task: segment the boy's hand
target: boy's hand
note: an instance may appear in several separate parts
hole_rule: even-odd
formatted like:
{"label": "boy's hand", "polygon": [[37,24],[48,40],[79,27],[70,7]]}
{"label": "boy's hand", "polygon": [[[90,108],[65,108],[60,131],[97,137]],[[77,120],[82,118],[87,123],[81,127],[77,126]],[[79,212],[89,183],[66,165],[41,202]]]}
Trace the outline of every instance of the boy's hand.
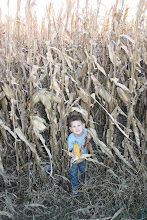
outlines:
{"label": "boy's hand", "polygon": [[92,137],[90,133],[87,133],[87,140],[90,141]]}
{"label": "boy's hand", "polygon": [[74,155],[76,155],[76,153],[74,149],[72,151],[73,156]]}

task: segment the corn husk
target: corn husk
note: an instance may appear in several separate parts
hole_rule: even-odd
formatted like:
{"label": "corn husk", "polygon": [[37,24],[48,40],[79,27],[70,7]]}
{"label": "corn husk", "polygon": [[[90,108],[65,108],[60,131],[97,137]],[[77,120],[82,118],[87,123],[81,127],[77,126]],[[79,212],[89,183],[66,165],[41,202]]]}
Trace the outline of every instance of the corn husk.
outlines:
{"label": "corn husk", "polygon": [[46,122],[43,118],[40,118],[40,117],[36,115],[37,116],[32,116],[31,118],[33,126],[35,126],[35,128],[42,132],[46,129],[48,128],[45,126]]}
{"label": "corn husk", "polygon": [[61,98],[58,96],[54,94],[53,94],[50,92],[43,89],[44,92],[42,92],[42,90],[35,92],[32,96],[32,100],[33,104],[35,104],[39,102],[40,101],[44,104],[47,109],[50,110],[50,103],[52,99],[54,101],[52,102],[61,103]]}
{"label": "corn husk", "polygon": [[102,85],[96,78],[93,74],[91,74],[91,78],[95,86],[99,86],[102,87]]}
{"label": "corn husk", "polygon": [[112,100],[112,96],[102,87],[98,86],[95,86],[96,95],[98,96],[99,95],[108,103],[110,104]]}
{"label": "corn husk", "polygon": [[90,154],[83,154],[79,157],[73,154],[73,153],[66,150],[64,150],[71,158],[72,156],[71,163],[76,164],[77,164],[88,158],[92,157],[92,155]]}
{"label": "corn husk", "polygon": [[126,105],[128,105],[130,102],[130,98],[128,94],[123,91],[125,90],[121,89],[123,88],[117,87],[117,92],[120,98],[124,103]]}
{"label": "corn husk", "polygon": [[[53,102],[57,103],[61,103],[61,97],[60,97],[56,95],[51,93],[52,92],[46,91],[46,95],[50,101],[53,100]],[[53,96],[53,97],[52,98],[52,96]]]}
{"label": "corn husk", "polygon": [[47,110],[50,111],[51,107],[51,103],[49,98],[46,94],[40,93],[39,92],[39,96],[40,100]]}
{"label": "corn husk", "polygon": [[37,92],[35,92],[32,96],[32,103],[35,104],[39,102],[40,100],[40,98],[39,93],[40,95],[39,91]]}
{"label": "corn husk", "polygon": [[85,90],[83,88],[79,87],[77,91],[83,102],[87,103],[88,105],[89,101],[89,97],[90,97],[89,93]]}
{"label": "corn husk", "polygon": [[114,84],[122,89],[127,92],[130,93],[130,90],[124,85],[118,82],[120,80],[117,78],[110,78],[110,81],[114,82]]}

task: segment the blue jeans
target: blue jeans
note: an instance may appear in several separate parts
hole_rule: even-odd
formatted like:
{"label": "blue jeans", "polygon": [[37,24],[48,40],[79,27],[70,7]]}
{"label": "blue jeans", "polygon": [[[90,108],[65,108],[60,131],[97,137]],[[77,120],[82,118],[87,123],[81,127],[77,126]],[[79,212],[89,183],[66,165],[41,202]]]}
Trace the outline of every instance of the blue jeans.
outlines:
{"label": "blue jeans", "polygon": [[[86,160],[83,161],[77,164],[72,164],[71,168],[68,170],[68,172],[70,179],[70,188],[73,189],[78,189],[78,169],[80,170],[81,174],[81,179],[83,183],[85,180],[85,170]],[[89,175],[87,175],[86,179],[88,180],[90,179]]]}

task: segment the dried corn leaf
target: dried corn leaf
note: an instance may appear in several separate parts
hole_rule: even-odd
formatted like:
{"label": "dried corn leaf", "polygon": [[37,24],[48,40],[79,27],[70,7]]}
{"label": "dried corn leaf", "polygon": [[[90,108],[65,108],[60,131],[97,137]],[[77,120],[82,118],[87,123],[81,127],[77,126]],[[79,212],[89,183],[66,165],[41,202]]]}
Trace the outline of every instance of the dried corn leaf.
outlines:
{"label": "dried corn leaf", "polygon": [[134,163],[137,167],[139,170],[140,168],[140,162],[136,156],[134,152],[133,147],[128,143],[126,143],[128,148],[126,149],[128,149],[132,159]]}
{"label": "dried corn leaf", "polygon": [[47,208],[47,207],[41,204],[36,203],[33,203],[25,205],[26,208],[30,207],[34,207],[34,208],[38,207],[45,208],[43,209]]}
{"label": "dried corn leaf", "polygon": [[130,93],[130,90],[124,85],[120,83],[118,83],[119,79],[117,78],[110,78],[110,81],[113,82],[114,82],[114,84],[122,89],[127,92]]}
{"label": "dried corn leaf", "polygon": [[33,126],[35,126],[35,128],[42,132],[46,129],[48,128],[45,126],[46,122],[45,119],[41,118],[40,117],[36,115],[37,116],[32,116],[31,118]]}
{"label": "dried corn leaf", "polygon": [[[68,89],[69,83],[69,79],[68,75],[65,75],[65,90],[68,96],[69,100],[72,100],[73,100],[73,94],[70,94],[69,91],[69,87]],[[70,95],[72,95],[72,99],[70,97]],[[71,104],[71,101],[70,102]]]}
{"label": "dried corn leaf", "polygon": [[4,173],[4,169],[1,156],[0,154],[0,174],[3,174]]}
{"label": "dried corn leaf", "polygon": [[50,63],[54,63],[54,61],[52,55],[51,50],[52,49],[48,48],[47,57],[48,62]]}
{"label": "dried corn leaf", "polygon": [[132,120],[133,130],[135,137],[136,142],[138,147],[140,147],[140,140],[139,135],[139,131],[137,127],[135,118],[133,116]]}
{"label": "dried corn leaf", "polygon": [[92,56],[94,61],[98,69],[106,76],[106,73],[103,67],[99,65],[95,56],[93,54]]}
{"label": "dried corn leaf", "polygon": [[131,165],[125,158],[121,153],[114,145],[112,142],[110,145],[113,150],[114,150],[116,155],[129,167],[134,170],[134,169]]}
{"label": "dried corn leaf", "polygon": [[126,117],[127,119],[127,115],[123,112],[119,106],[116,106],[112,113],[111,112],[111,116],[115,119],[117,119],[118,115],[120,114]]}
{"label": "dried corn leaf", "polygon": [[61,90],[59,85],[55,77],[55,75],[53,75],[52,78],[52,83],[51,88],[53,85],[53,89],[55,90],[57,97],[61,92]]}
{"label": "dried corn leaf", "polygon": [[107,167],[104,163],[100,162],[96,159],[90,158],[86,158],[86,160],[97,164],[101,166],[109,168],[108,167],[108,165]]}
{"label": "dried corn leaf", "polygon": [[20,128],[16,128],[15,131],[19,138],[24,142],[25,142],[25,143],[35,155],[37,162],[40,163],[40,159],[35,148],[35,146],[30,143],[29,142],[23,133]]}
{"label": "dried corn leaf", "polygon": [[5,94],[4,92],[0,92],[0,100],[4,98]]}
{"label": "dried corn leaf", "polygon": [[88,104],[89,102],[89,98],[90,96],[88,92],[84,89],[80,87],[77,89],[77,91],[79,95],[83,101],[84,102]]}
{"label": "dried corn leaf", "polygon": [[43,137],[38,131],[39,130],[34,129],[34,131],[36,135],[41,141],[48,155],[50,160],[51,170],[50,175],[52,176],[53,171],[52,162],[52,156],[50,151],[46,145],[45,143],[45,139]]}
{"label": "dried corn leaf", "polygon": [[64,57],[70,69],[73,70],[73,67],[69,58],[65,56]]}
{"label": "dried corn leaf", "polygon": [[110,59],[113,64],[117,64],[115,65],[118,66],[122,63],[120,62],[122,61],[118,60],[118,57],[115,61],[115,55],[116,57],[114,50],[114,46],[111,41],[107,46],[109,51],[109,55]]}
{"label": "dried corn leaf", "polygon": [[136,122],[139,129],[144,136],[145,134],[145,130],[142,125],[140,121],[135,117]]}
{"label": "dried corn leaf", "polygon": [[124,209],[124,207],[121,208],[115,213],[111,219],[112,220],[116,218]]}
{"label": "dried corn leaf", "polygon": [[87,121],[88,116],[88,112],[84,109],[80,107],[79,108],[77,107],[72,107],[71,110],[71,112],[74,111],[81,113],[85,120],[86,119]]}
{"label": "dried corn leaf", "polygon": [[134,44],[134,40],[129,36],[124,34],[121,34],[120,37],[126,38],[128,40],[132,43]]}
{"label": "dried corn leaf", "polygon": [[101,149],[103,153],[105,153],[108,157],[113,158],[112,152],[110,150],[104,143],[105,142],[100,141],[97,136],[97,134],[95,130],[96,129],[90,128],[89,127],[88,131],[91,135],[92,136],[95,143],[99,146],[100,146]]}
{"label": "dried corn leaf", "polygon": [[120,98],[124,103],[126,105],[128,105],[130,103],[130,99],[129,94],[127,94],[123,91],[124,90],[119,87],[117,87],[117,92]]}
{"label": "dried corn leaf", "polygon": [[2,87],[3,90],[5,94],[10,101],[13,99],[14,101],[14,96],[15,98],[13,91],[10,87],[10,86],[3,82]]}
{"label": "dried corn leaf", "polygon": [[13,131],[11,131],[11,130],[8,126],[4,125],[3,121],[0,119],[0,126],[6,130],[16,139],[16,137],[17,137]]}
{"label": "dried corn leaf", "polygon": [[100,95],[106,102],[110,104],[112,100],[112,96],[102,87],[98,86],[95,86],[95,91],[97,96]]}
{"label": "dried corn leaf", "polygon": [[102,85],[96,78],[92,73],[91,75],[91,79],[92,79],[95,86],[97,86],[104,87]]}
{"label": "dried corn leaf", "polygon": [[76,60],[64,53],[59,50],[58,48],[54,47],[49,47],[52,49],[56,51],[61,59],[62,59],[63,55],[64,57],[65,59],[65,57],[74,62],[76,62]]}
{"label": "dried corn leaf", "polygon": [[123,44],[122,43],[121,47],[125,52],[128,56],[129,57],[130,57],[130,53],[129,52],[128,47]]}
{"label": "dried corn leaf", "polygon": [[116,179],[120,179],[120,177],[114,173],[115,172],[111,169],[107,169],[107,172],[113,175]]}
{"label": "dried corn leaf", "polygon": [[30,72],[30,76],[27,81],[28,82],[32,82],[34,84],[37,80],[37,74],[38,76],[37,71],[39,67],[40,66],[34,65],[33,64],[32,71]]}

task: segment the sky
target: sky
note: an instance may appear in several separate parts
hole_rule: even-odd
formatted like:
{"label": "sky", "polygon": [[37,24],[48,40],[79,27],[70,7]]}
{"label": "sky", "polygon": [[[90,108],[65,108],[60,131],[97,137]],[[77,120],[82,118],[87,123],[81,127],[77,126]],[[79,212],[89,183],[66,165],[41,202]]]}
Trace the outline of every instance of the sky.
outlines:
{"label": "sky", "polygon": [[[54,8],[55,10],[59,10],[62,4],[66,5],[66,0],[35,0],[36,4],[36,5],[34,8],[37,14],[38,20],[38,22],[41,22],[41,19],[44,14],[46,7],[47,4],[51,2],[54,4]],[[129,7],[129,11],[130,17],[137,13],[136,12],[136,11],[139,0],[119,0],[119,7],[121,7],[122,2]],[[104,16],[104,13],[108,7],[109,10],[113,4],[114,5],[116,1],[117,0],[101,0],[100,10],[99,16]],[[0,7],[2,10],[2,20],[4,21],[6,18],[7,13],[8,15],[8,9],[7,4],[8,0],[0,0]],[[10,9],[9,12],[10,16],[15,17],[16,12],[17,0],[9,0]],[[89,4],[92,8],[96,8],[97,6],[97,2],[100,1],[100,0],[89,0]],[[21,12],[21,16],[23,16],[24,11],[23,9],[25,5],[27,0],[21,0],[21,7],[22,11]],[[81,5],[85,5],[85,1],[87,0],[79,0]],[[78,0],[71,0],[76,2]],[[34,0],[30,1],[33,2]]]}

